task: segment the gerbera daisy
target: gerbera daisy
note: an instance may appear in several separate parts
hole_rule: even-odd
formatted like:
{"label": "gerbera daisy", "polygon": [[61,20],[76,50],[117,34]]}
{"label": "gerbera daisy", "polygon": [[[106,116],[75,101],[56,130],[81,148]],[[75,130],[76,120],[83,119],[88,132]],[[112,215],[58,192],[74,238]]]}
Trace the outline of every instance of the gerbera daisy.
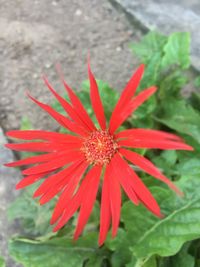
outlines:
{"label": "gerbera daisy", "polygon": [[69,133],[61,133],[38,130],[16,130],[7,132],[7,136],[24,140],[34,140],[28,142],[12,144],[6,144],[8,148],[19,151],[46,152],[41,154],[6,164],[6,166],[12,167],[35,164],[23,170],[22,173],[25,177],[17,184],[16,189],[23,188],[40,180],[45,179],[34,193],[34,197],[40,197],[39,202],[43,204],[51,200],[55,195],[60,194],[51,219],[51,224],[55,224],[54,231],[58,230],[64,226],[78,209],[79,213],[74,239],[78,238],[87,222],[92,210],[97,194],[100,183],[102,183],[101,200],[99,245],[103,245],[112,221],[112,237],[116,235],[120,219],[121,197],[121,187],[135,205],[141,203],[156,216],[162,217],[158,203],[130,165],[129,162],[151,175],[165,183],[178,194],[182,194],[180,190],[168,179],[146,158],[128,148],[159,149],[192,150],[194,149],[185,143],[181,138],[173,134],[157,130],[136,128],[119,131],[117,130],[129,116],[145,101],[156,92],[156,87],[152,86],[133,97],[144,72],[144,65],[140,66],[133,75],[121,94],[112,114],[108,124],[106,120],[96,81],[88,63],[88,72],[90,84],[90,97],[92,107],[99,125],[98,129],[88,115],[84,107],[77,96],[70,88],[62,77],[62,81],[71,101],[69,102],[57,93],[44,76],[44,82],[66,112],[66,116],[59,113],[50,106],[40,102],[28,94],[30,99],[53,117],[59,124],[67,129]]}

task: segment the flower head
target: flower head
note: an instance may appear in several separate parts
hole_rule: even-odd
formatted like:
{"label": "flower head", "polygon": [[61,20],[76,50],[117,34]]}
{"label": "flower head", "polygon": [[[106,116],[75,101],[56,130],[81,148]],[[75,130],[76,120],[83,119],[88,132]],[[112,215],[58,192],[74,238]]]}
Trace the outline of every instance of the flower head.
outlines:
{"label": "flower head", "polygon": [[134,97],[137,88],[144,72],[144,65],[140,66],[133,75],[123,91],[113,111],[109,123],[106,122],[103,106],[100,98],[97,84],[88,62],[88,72],[90,84],[90,94],[91,104],[100,128],[93,123],[79,99],[62,78],[64,86],[69,96],[70,102],[67,101],[56,92],[44,76],[44,81],[48,88],[60,103],[66,112],[66,116],[59,113],[50,106],[39,101],[29,95],[31,99],[52,117],[62,126],[69,130],[68,134],[40,130],[12,131],[7,132],[8,136],[29,141],[23,143],[7,144],[6,146],[11,149],[21,151],[44,152],[41,154],[5,164],[11,167],[31,165],[21,172],[25,177],[17,184],[16,189],[23,188],[42,179],[44,180],[35,192],[33,197],[40,197],[39,203],[43,204],[51,200],[55,195],[60,194],[51,219],[51,224],[56,224],[54,231],[58,230],[64,226],[79,208],[79,213],[77,225],[74,236],[76,240],[82,232],[92,211],[100,183],[102,184],[101,196],[100,225],[99,244],[102,245],[112,222],[112,236],[116,235],[120,219],[121,197],[121,187],[135,205],[142,203],[156,216],[162,217],[159,205],[128,162],[137,166],[144,171],[167,184],[176,193],[181,194],[180,190],[167,178],[148,159],[133,151],[128,148],[193,150],[181,138],[173,134],[156,130],[136,128],[121,131],[117,130],[127,118],[145,101],[156,91],[156,87],[153,86],[143,91]]}

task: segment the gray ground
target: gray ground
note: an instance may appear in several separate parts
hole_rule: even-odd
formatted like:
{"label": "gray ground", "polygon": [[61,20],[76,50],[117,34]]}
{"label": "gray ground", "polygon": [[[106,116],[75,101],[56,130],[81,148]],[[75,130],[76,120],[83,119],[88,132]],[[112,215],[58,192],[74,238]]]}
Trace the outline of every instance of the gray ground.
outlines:
{"label": "gray ground", "polygon": [[88,50],[91,54],[91,61],[92,67],[97,77],[103,79],[119,90],[123,87],[135,67],[135,61],[128,48],[130,41],[139,39],[140,31],[130,26],[123,14],[115,10],[108,1],[88,0],[65,0],[55,1],[10,0],[8,1],[0,0],[0,109],[1,123],[5,129],[18,128],[22,115],[27,115],[31,120],[35,127],[44,128],[52,128],[52,121],[42,112],[29,101],[25,95],[27,88],[35,96],[44,101],[50,101],[50,95],[47,89],[45,88],[41,79],[41,74],[46,73],[60,93],[63,89],[58,80],[55,68],[55,63],[60,62],[63,68],[68,83],[75,88],[79,88],[82,81],[87,77],[86,61]]}
{"label": "gray ground", "polygon": [[191,36],[191,55],[192,65],[200,72],[200,63],[199,59],[200,55],[200,34],[199,30],[200,24],[200,0],[181,0],[177,1],[171,0],[165,1],[167,0],[111,0],[115,3],[118,3],[126,12],[130,14],[131,17],[141,25],[147,29],[154,29],[161,32],[165,34],[169,34],[173,32],[180,31],[186,31],[190,32]]}
{"label": "gray ground", "polygon": [[[15,169],[9,168],[9,169],[0,164],[0,218],[0,255],[2,255],[7,258],[7,267],[13,267],[16,265],[13,265],[11,260],[9,259],[8,254],[7,245],[8,237],[13,234],[17,231],[17,226],[12,225],[8,222],[6,214],[10,202],[20,193],[15,190],[14,191],[15,185],[20,176],[19,171]],[[12,161],[14,160],[13,153],[9,150],[3,147],[3,146],[6,142],[2,129],[0,127],[0,154],[1,156],[0,161],[1,163],[5,162]]]}
{"label": "gray ground", "polygon": [[[130,25],[123,14],[117,11],[105,0],[63,0],[51,1],[45,0],[41,1],[33,0],[0,0],[0,125],[4,130],[17,129],[20,125],[22,116],[28,116],[35,127],[39,129],[56,129],[56,124],[50,118],[25,97],[25,92],[28,88],[32,95],[43,101],[50,102],[52,98],[41,79],[41,73],[46,73],[59,92],[64,91],[58,80],[54,66],[57,61],[61,63],[68,83],[75,88],[79,88],[82,81],[87,77],[86,60],[88,51],[90,51],[92,68],[97,77],[106,81],[118,90],[122,89],[134,69],[137,63],[128,49],[128,43],[139,39],[141,32]],[[21,178],[17,171],[1,167],[0,174],[0,254],[7,255],[6,239],[15,230],[7,226],[6,211],[10,201],[15,197],[14,183]],[[1,142],[0,163],[12,160],[13,155],[3,148],[2,143],[6,142],[2,134],[0,137]],[[9,262],[8,267],[16,266]]]}

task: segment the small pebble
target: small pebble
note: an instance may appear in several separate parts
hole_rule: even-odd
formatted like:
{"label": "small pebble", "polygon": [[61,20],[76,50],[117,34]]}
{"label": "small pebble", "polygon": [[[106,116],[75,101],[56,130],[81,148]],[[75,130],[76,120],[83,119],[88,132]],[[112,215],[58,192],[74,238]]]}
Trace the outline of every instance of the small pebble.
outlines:
{"label": "small pebble", "polygon": [[36,73],[34,73],[33,76],[34,79],[36,79],[40,76]]}
{"label": "small pebble", "polygon": [[45,68],[49,69],[50,67],[51,69],[52,64],[50,63],[46,63],[45,66]]}
{"label": "small pebble", "polygon": [[119,45],[116,49],[117,53],[118,52],[122,51],[122,49]]}
{"label": "small pebble", "polygon": [[53,6],[57,6],[59,4],[55,1],[53,1],[52,4]]}
{"label": "small pebble", "polygon": [[82,15],[82,11],[79,9],[78,8],[75,12],[76,17],[77,16],[81,16]]}

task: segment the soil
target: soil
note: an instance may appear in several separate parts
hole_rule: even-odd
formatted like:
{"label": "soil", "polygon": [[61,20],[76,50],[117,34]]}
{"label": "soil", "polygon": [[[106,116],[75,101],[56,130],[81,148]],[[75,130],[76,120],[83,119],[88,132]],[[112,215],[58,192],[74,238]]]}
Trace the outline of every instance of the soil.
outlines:
{"label": "soil", "polygon": [[36,98],[47,103],[51,103],[52,97],[43,83],[41,76],[44,72],[60,94],[65,90],[60,82],[55,69],[55,64],[60,62],[67,81],[69,85],[76,89],[80,89],[81,82],[87,78],[87,67],[86,60],[88,52],[90,52],[92,68],[97,78],[102,79],[118,90],[122,90],[133,71],[138,63],[131,53],[128,47],[129,43],[133,41],[137,41],[141,35],[141,31],[132,27],[127,20],[124,14],[118,11],[106,0],[64,0],[51,1],[45,0],[41,1],[37,0],[0,0],[0,118],[0,124],[5,130],[16,129],[20,127],[21,120],[23,116],[28,116],[34,127],[34,128],[51,130],[57,128],[57,124],[29,100],[25,94],[27,90]]}
{"label": "soil", "polygon": [[[54,66],[59,62],[62,66],[65,77],[69,85],[76,89],[80,89],[81,82],[87,78],[87,64],[86,60],[88,52],[90,53],[92,68],[97,78],[102,79],[118,90],[122,90],[138,63],[131,53],[128,47],[129,43],[138,40],[141,35],[140,31],[129,24],[124,14],[118,11],[106,0],[57,0],[52,1],[44,0],[0,0],[0,125],[4,131],[19,128],[23,117],[28,117],[35,128],[39,129],[54,130],[59,126],[28,99],[25,94],[28,89],[35,98],[50,104],[53,98],[43,83],[41,76],[44,72],[60,94],[65,90],[60,82]],[[17,267],[8,256],[7,242],[12,232],[18,232],[17,225],[8,225],[6,215],[7,208],[16,195],[14,188],[16,183],[21,177],[17,170],[1,167],[0,172],[0,191],[1,195],[0,202],[2,208],[0,212],[0,228],[1,254],[6,257],[7,267]],[[0,159],[0,165],[6,162],[13,161],[13,154],[2,146],[6,141],[2,133],[0,137],[0,148],[2,148]]]}

